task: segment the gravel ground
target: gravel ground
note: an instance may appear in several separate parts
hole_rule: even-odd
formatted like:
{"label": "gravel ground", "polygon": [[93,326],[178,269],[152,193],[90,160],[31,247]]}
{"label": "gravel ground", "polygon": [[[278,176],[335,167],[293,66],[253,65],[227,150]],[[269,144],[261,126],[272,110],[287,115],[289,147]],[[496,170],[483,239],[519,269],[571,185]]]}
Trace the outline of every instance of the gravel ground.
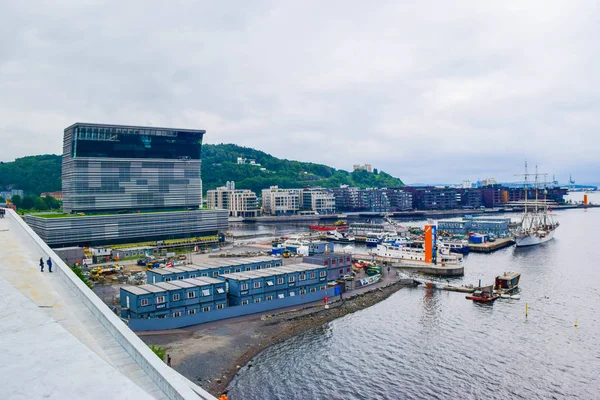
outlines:
{"label": "gravel ground", "polygon": [[164,347],[171,356],[173,368],[211,393],[217,396],[224,392],[238,370],[249,362],[258,354],[268,347],[312,328],[317,327],[350,313],[366,308],[383,300],[403,287],[396,280],[396,273],[391,273],[386,279],[378,284],[350,293],[344,294],[344,301],[337,301],[331,304],[329,309],[325,309],[322,302],[280,310],[275,314],[264,313],[251,315],[174,330],[155,332],[143,332],[137,333],[148,345],[155,344]]}

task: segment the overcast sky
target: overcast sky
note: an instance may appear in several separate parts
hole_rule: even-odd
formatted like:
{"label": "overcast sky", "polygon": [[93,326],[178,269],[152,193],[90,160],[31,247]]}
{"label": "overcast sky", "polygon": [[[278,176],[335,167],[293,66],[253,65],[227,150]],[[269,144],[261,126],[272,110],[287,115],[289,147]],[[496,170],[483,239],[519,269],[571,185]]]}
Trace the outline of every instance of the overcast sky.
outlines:
{"label": "overcast sky", "polygon": [[0,1],[0,161],[36,154],[62,153],[62,130],[76,121],[206,129],[205,143],[234,143],[266,151],[278,157],[323,163],[346,170],[356,163],[369,163],[408,182],[455,182],[490,177],[506,182],[522,171],[524,160],[565,182],[570,172],[578,182],[600,181],[600,9],[597,1],[414,1],[412,5],[402,1],[241,1],[227,2],[159,1]]}

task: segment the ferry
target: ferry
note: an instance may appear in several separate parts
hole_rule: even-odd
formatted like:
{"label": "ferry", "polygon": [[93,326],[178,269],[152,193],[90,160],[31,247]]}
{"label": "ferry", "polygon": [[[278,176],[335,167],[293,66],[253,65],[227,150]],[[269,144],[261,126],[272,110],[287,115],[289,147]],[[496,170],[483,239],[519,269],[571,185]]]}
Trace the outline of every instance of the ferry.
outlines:
{"label": "ferry", "polygon": [[[397,246],[386,244],[379,244],[376,249],[371,252],[372,255],[392,258],[425,262],[425,250],[422,248],[418,248],[402,246]],[[451,254],[446,250],[442,250],[438,252],[436,259],[437,264],[444,266],[447,265],[459,265],[462,261],[462,255]]]}

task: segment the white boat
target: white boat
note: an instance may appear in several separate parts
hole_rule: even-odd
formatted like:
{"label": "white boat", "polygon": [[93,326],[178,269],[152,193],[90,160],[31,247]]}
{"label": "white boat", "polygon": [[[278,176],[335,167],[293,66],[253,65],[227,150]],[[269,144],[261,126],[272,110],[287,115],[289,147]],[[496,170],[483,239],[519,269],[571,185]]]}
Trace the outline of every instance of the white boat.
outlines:
{"label": "white boat", "polygon": [[465,254],[469,253],[468,241],[463,239],[457,239],[459,240],[454,239],[446,240],[439,239],[437,243],[439,249],[444,249],[449,251],[453,253]]}
{"label": "white boat", "polygon": [[377,232],[368,232],[366,236],[366,246],[369,247],[375,247],[380,244],[383,236],[383,233]]}
{"label": "white boat", "polygon": [[283,247],[288,248],[292,247],[297,248],[303,246],[307,246],[311,242],[307,238],[302,235],[290,235],[287,240],[286,240],[282,243]]}
{"label": "white boat", "polygon": [[350,243],[355,241],[355,239],[353,235],[349,233],[336,230],[331,230],[333,231],[326,231],[325,236],[326,239],[331,241],[345,243]]}
{"label": "white boat", "polygon": [[[381,244],[370,253],[373,255],[398,259],[417,261],[425,262],[425,250],[422,248],[417,248],[401,246],[397,246],[386,244]],[[462,255],[451,254],[446,250],[443,251],[438,251],[436,259],[437,264],[448,265],[458,264],[462,262]]]}
{"label": "white boat", "polygon": [[[538,188],[540,184],[538,180],[538,176],[546,174],[538,174],[536,166],[536,174],[525,174],[525,182],[524,189],[525,191],[524,210],[519,226],[515,232],[516,247],[523,247],[541,244],[549,241],[553,238],[555,230],[558,228],[559,224],[556,220],[554,214],[550,213],[550,204],[545,198],[547,192],[544,188],[544,199],[539,199]],[[528,201],[528,193],[529,189],[527,179],[528,176],[535,176],[534,188],[535,192],[535,201]]]}

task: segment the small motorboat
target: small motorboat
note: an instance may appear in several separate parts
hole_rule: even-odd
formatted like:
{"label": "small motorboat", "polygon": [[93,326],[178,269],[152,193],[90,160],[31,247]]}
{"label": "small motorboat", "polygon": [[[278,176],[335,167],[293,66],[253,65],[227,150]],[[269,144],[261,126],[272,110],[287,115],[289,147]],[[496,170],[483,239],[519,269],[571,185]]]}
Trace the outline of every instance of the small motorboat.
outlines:
{"label": "small motorboat", "polygon": [[477,288],[472,294],[465,296],[465,298],[471,300],[475,302],[487,303],[491,303],[500,297],[500,295],[493,293],[493,288],[491,284],[490,286],[482,287]]}

